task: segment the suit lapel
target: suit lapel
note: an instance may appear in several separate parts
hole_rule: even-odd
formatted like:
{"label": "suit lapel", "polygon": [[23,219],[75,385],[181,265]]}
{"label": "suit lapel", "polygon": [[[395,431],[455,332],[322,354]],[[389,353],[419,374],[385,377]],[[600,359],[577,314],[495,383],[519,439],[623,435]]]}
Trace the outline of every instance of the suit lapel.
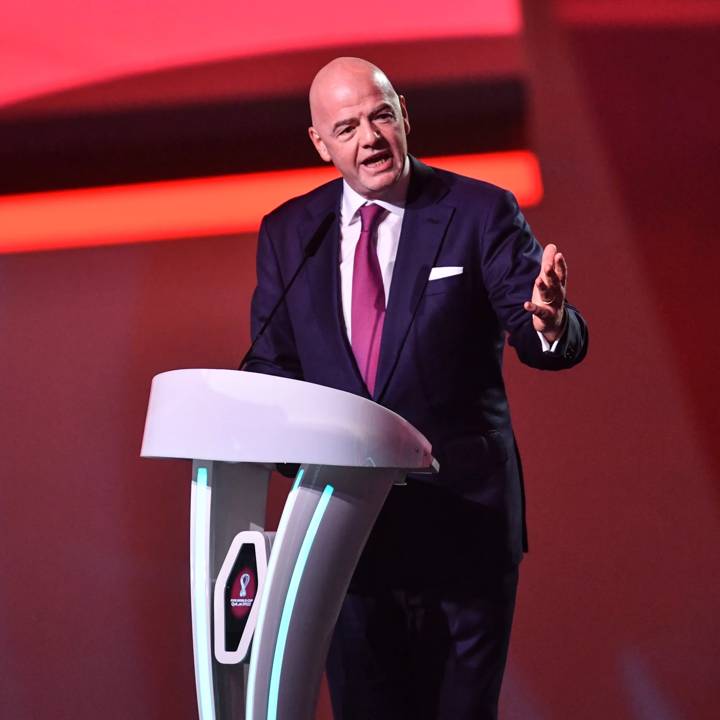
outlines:
{"label": "suit lapel", "polygon": [[396,366],[431,270],[438,255],[447,227],[455,209],[440,202],[448,190],[444,182],[427,166],[412,158],[412,173],[397,255],[393,272],[390,294],[385,319],[374,398],[381,400]]}
{"label": "suit lapel", "polygon": [[340,208],[342,193],[342,180],[332,183],[308,205],[306,218],[298,227],[298,241],[302,251],[323,220],[330,211],[335,213],[335,221],[330,227],[315,256],[308,261],[305,276],[313,310],[313,316],[318,324],[320,333],[329,348],[328,363],[335,363],[347,385],[343,389],[356,394],[367,394],[367,390],[358,370],[346,333],[343,320],[339,282]]}

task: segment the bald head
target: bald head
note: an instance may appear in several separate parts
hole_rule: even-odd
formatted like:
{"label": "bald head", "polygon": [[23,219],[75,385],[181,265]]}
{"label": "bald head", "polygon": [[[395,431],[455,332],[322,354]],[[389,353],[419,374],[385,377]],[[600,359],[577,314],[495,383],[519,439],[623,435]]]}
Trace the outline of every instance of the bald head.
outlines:
{"label": "bald head", "polygon": [[316,117],[324,108],[327,103],[347,98],[354,88],[365,86],[371,86],[397,101],[398,96],[389,80],[383,71],[373,64],[361,58],[349,57],[338,57],[329,62],[318,71],[314,78],[309,91],[309,102],[313,125],[316,125]]}
{"label": "bald head", "polygon": [[368,199],[384,197],[407,171],[406,155],[407,149],[406,135],[410,129],[404,98],[398,95],[384,72],[366,60],[350,57],[341,57],[333,60],[318,71],[311,85],[309,95],[312,125],[309,129],[309,135],[322,159],[333,163],[351,187]]}

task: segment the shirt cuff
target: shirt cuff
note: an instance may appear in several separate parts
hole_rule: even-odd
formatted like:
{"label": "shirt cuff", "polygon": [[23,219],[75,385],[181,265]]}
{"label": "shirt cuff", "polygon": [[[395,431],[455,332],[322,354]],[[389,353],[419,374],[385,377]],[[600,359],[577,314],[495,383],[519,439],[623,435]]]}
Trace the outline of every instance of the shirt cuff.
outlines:
{"label": "shirt cuff", "polygon": [[556,349],[558,344],[564,333],[564,329],[562,334],[551,344],[549,342],[541,332],[536,331],[541,343],[543,353],[544,352],[554,352]]}

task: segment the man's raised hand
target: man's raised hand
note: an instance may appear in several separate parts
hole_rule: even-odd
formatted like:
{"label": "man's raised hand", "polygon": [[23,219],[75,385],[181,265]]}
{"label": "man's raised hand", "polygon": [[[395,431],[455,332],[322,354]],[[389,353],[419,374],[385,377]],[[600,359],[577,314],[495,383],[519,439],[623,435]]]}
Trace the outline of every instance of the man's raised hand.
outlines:
{"label": "man's raised hand", "polygon": [[535,281],[531,300],[524,303],[524,309],[533,314],[533,323],[535,330],[542,333],[551,344],[562,334],[565,320],[565,305],[567,274],[567,265],[564,257],[558,250],[556,245],[550,243],[543,251],[540,273]]}

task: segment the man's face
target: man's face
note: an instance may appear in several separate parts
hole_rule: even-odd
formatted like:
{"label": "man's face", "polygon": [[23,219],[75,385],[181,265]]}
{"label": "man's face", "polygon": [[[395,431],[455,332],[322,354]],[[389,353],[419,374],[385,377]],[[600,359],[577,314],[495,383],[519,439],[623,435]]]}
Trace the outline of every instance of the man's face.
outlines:
{"label": "man's face", "polygon": [[403,172],[407,150],[406,136],[410,128],[404,100],[371,72],[339,73],[325,80],[310,101],[314,125],[309,130],[310,137],[323,160],[332,162],[352,188],[367,199],[382,198],[400,178]]}

